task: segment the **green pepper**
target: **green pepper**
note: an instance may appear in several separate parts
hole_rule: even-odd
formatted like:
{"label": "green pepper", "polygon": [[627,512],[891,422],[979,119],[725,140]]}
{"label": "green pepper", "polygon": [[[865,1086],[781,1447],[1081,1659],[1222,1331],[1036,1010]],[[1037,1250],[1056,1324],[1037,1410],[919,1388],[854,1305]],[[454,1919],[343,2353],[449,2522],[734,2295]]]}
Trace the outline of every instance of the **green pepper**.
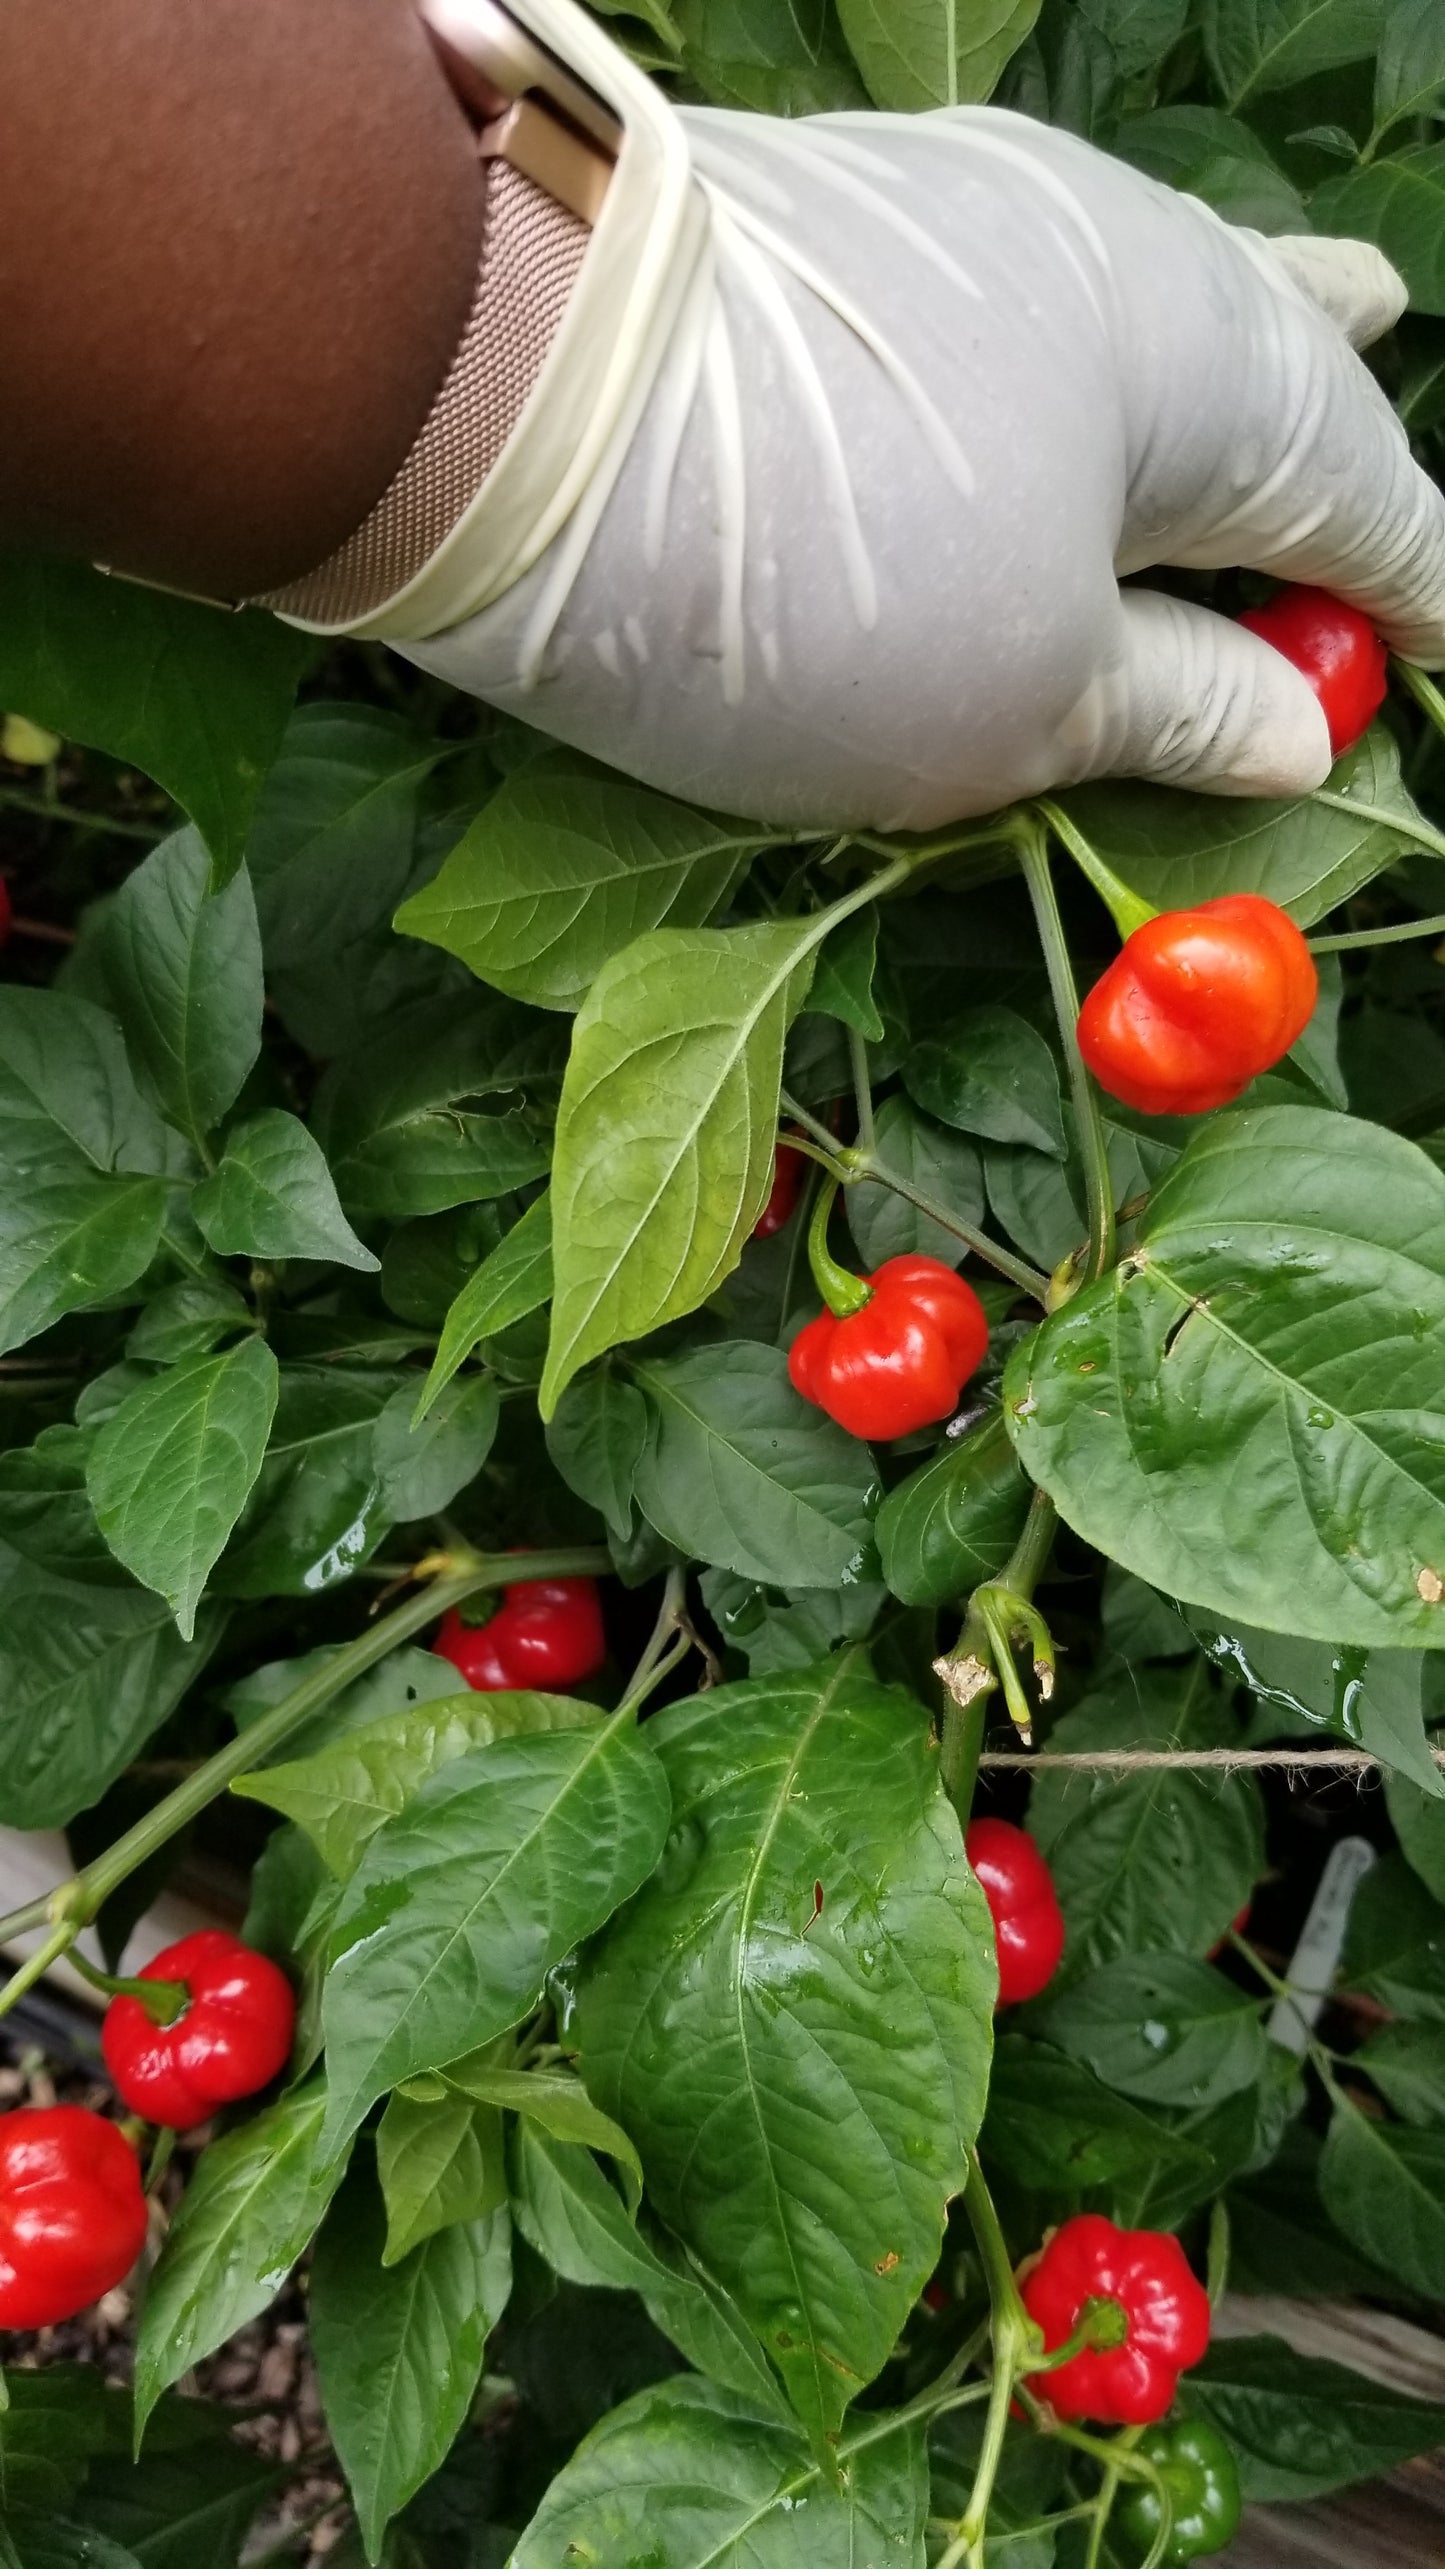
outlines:
{"label": "green pepper", "polygon": [[[1241,2498],[1237,2466],[1230,2447],[1213,2427],[1201,2421],[1185,2421],[1148,2429],[1133,2448],[1140,2457],[1153,2464],[1167,2487],[1172,2504],[1171,2534],[1161,2557],[1170,2569],[1219,2552],[1230,2542],[1240,2522]],[[1155,2488],[1143,2482],[1133,2482],[1121,2493],[1117,2522],[1144,2558],[1159,2534],[1163,2511]]]}

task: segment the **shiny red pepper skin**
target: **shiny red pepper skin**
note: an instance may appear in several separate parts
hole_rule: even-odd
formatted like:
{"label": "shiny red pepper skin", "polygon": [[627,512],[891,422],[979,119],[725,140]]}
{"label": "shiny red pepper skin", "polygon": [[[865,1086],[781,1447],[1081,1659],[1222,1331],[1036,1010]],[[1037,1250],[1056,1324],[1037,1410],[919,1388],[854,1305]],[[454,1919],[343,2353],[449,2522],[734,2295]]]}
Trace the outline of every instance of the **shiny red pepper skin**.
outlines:
{"label": "shiny red pepper skin", "polygon": [[1129,2327],[1123,2344],[1084,2351],[1055,2371],[1034,2376],[1029,2387],[1062,2418],[1122,2426],[1151,2424],[1165,2416],[1173,2402],[1179,2373],[1201,2361],[1210,2340],[1210,2303],[1174,2236],[1162,2233],[1122,2230],[1099,2214],[1071,2217],[1050,2237],[1038,2259],[1019,2281],[1025,2307],[1044,2332],[1045,2351],[1053,2351],[1069,2340],[1090,2301],[1113,2301],[1124,2311]]}
{"label": "shiny red pepper skin", "polygon": [[113,2082],[126,2107],[156,2124],[184,2131],[208,2119],[220,2106],[256,2092],[278,2074],[290,2053],[296,2005],[290,1984],[275,1963],[225,1931],[205,1929],[183,1937],[157,1955],[137,1976],[144,1980],[182,1982],[191,1992],[190,2003],[170,2025],[155,2024],[138,1998],[123,1994],[111,1999],[102,2028],[102,2050]]}
{"label": "shiny red pepper skin", "polygon": [[795,1210],[807,1166],[806,1155],[780,1142],[775,1153],[773,1185],[767,1202],[752,1235],[761,1239],[773,1236],[786,1225]]}
{"label": "shiny red pepper skin", "polygon": [[952,1415],[962,1386],[982,1361],[988,1342],[987,1318],[973,1289],[944,1262],[918,1254],[890,1258],[866,1280],[874,1289],[864,1309],[840,1320],[827,1311],[805,1326],[792,1343],[789,1374],[796,1390],[857,1437],[887,1441]]}
{"label": "shiny red pepper skin", "polygon": [[1049,1867],[1028,1832],[1000,1819],[985,1817],[970,1821],[965,1838],[967,1858],[984,1892],[994,1923],[997,1948],[1000,2008],[1032,1998],[1046,1986],[1060,1962],[1065,1938],[1065,1926]]}
{"label": "shiny red pepper skin", "polygon": [[1192,909],[1163,913],[1136,929],[1084,1002],[1077,1025],[1080,1050],[1090,1071],[1109,1094],[1147,1114],[1197,1114],[1225,1105],[1289,1050],[1310,1020],[1319,991],[1316,969],[1305,938],[1283,910],[1261,896],[1241,893],[1208,901]]}
{"label": "shiny red pepper skin", "polygon": [[1298,669],[1312,687],[1326,717],[1332,751],[1337,757],[1363,735],[1384,699],[1387,685],[1388,650],[1365,615],[1320,588],[1297,584],[1285,587],[1262,607],[1242,614],[1237,621],[1275,648]]}
{"label": "shiny red pepper skin", "polygon": [[432,1649],[456,1667],[467,1685],[475,1691],[561,1690],[594,1674],[605,1662],[607,1646],[596,1582],[586,1577],[515,1583],[504,1592],[504,1602],[487,1625],[467,1626],[454,1609],[446,1615]]}
{"label": "shiny red pepper skin", "polygon": [[137,2156],[116,2126],[86,2108],[64,2106],[16,2110],[0,2115],[0,2329],[34,2329],[71,2317],[125,2279],[145,2245],[147,2216]]}

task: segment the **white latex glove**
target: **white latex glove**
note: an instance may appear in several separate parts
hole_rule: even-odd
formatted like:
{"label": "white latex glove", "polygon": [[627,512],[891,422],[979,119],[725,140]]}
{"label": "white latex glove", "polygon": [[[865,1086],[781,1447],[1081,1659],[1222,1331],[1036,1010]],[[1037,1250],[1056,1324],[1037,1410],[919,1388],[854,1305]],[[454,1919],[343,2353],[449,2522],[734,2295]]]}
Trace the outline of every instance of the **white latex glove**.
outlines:
{"label": "white latex glove", "polygon": [[1153,565],[1244,566],[1323,585],[1367,611],[1393,646],[1430,665],[1445,662],[1445,499],[1416,467],[1390,408],[1353,351],[1399,317],[1405,290],[1378,252],[1357,243],[1264,241],[1065,133],[986,107],[905,117],[849,114],[792,123],[710,110],[682,116],[701,217],[677,250],[673,317],[635,368],[631,403],[563,530],[495,602],[431,639],[403,629],[400,647],[443,678],[680,797],[798,827],[925,828],[1083,777],[1129,773],[1224,793],[1289,794],[1318,784],[1330,765],[1325,723],[1311,689],[1277,653],[1234,623],[1119,579]]}

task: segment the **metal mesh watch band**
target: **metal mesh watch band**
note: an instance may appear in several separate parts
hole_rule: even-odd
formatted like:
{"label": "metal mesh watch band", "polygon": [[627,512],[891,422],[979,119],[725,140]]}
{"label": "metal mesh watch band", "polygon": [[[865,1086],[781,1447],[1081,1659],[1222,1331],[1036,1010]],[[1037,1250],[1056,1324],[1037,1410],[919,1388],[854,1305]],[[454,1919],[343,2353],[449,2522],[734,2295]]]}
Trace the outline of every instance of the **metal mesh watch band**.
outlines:
{"label": "metal mesh watch band", "polygon": [[418,0],[418,12],[454,94],[476,133],[484,190],[480,260],[468,320],[443,385],[409,454],[367,519],[324,564],[254,602],[321,626],[345,626],[375,613],[419,574],[467,510],[518,423],[566,309],[613,172],[622,130],[608,109],[509,14],[502,0]]}
{"label": "metal mesh watch band", "polygon": [[505,446],[536,381],[575,282],[591,235],[589,225],[506,159],[483,160],[485,193],[481,253],[470,314],[452,364],[419,436],[393,481],[361,526],[323,565],[255,602],[320,625],[343,625],[374,612],[418,573],[459,519]]}

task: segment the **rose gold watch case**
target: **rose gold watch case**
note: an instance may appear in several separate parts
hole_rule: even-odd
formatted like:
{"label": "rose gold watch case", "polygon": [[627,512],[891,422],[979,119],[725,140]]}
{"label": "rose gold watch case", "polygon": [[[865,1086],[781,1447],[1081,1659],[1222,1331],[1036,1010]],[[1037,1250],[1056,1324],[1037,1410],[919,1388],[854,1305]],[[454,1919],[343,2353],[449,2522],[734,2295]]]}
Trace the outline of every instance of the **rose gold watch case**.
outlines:
{"label": "rose gold watch case", "polygon": [[497,0],[418,0],[419,12],[460,102],[475,122],[482,156],[505,159],[576,216],[593,226],[600,212],[622,143],[622,125],[607,106],[512,18]]}

